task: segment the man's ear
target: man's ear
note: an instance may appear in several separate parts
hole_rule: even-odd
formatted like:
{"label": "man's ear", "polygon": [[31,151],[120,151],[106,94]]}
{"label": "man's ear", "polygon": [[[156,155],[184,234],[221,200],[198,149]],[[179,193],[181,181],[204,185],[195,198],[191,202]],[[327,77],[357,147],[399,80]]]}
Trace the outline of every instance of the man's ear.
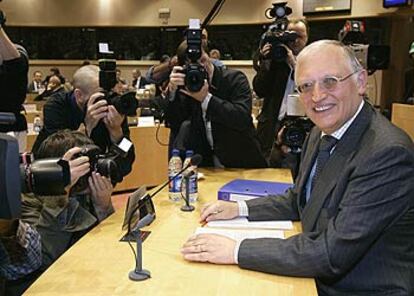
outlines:
{"label": "man's ear", "polygon": [[82,99],[83,95],[82,91],[79,89],[75,88],[74,90],[74,94],[76,101],[78,104],[81,103],[82,103],[83,106],[83,104]]}
{"label": "man's ear", "polygon": [[364,95],[366,94],[367,84],[367,77],[368,75],[366,70],[364,69],[357,74],[357,80],[358,94],[360,95]]}

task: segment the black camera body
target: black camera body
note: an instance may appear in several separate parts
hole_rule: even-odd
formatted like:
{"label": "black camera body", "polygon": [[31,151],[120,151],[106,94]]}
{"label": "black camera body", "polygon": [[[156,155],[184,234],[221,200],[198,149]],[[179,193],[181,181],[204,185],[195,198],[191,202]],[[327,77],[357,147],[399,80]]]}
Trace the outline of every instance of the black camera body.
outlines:
{"label": "black camera body", "polygon": [[269,26],[267,31],[262,35],[259,45],[261,49],[265,44],[270,43],[272,47],[270,57],[273,60],[278,61],[282,61],[286,59],[287,55],[287,51],[285,47],[291,42],[293,42],[298,38],[298,34],[293,31],[288,31],[289,19],[288,21],[287,15],[290,15],[292,11],[290,7],[286,6],[287,2],[280,3],[273,3],[273,7],[266,10],[265,14],[267,18],[275,18],[275,21]]}
{"label": "black camera body", "polygon": [[115,159],[119,155],[113,154],[115,153],[102,154],[101,150],[98,146],[91,144],[82,147],[80,152],[75,157],[88,156],[90,165],[90,171],[88,175],[82,176],[74,186],[74,190],[78,192],[83,190],[87,188],[88,184],[88,178],[94,170],[101,175],[106,177],[110,179],[112,183],[122,182],[122,175],[120,171],[119,167]]}
{"label": "black camera body", "polygon": [[185,64],[183,67],[184,69],[183,71],[185,75],[185,85],[188,90],[192,92],[196,92],[200,91],[204,84],[204,82],[207,78],[207,73],[204,67],[197,62],[201,58],[202,52],[202,40],[201,36],[202,30],[200,29],[192,29],[191,27],[187,30],[186,37],[187,42],[186,57],[190,62]]}
{"label": "black camera body", "polygon": [[290,148],[293,153],[300,153],[304,142],[307,135],[310,131],[314,125],[312,121],[309,118],[301,116],[288,116],[283,120],[282,125],[284,129],[282,133],[282,143]]}
{"label": "black camera body", "polygon": [[109,105],[113,105],[117,111],[121,114],[128,116],[135,116],[137,115],[136,111],[138,107],[138,103],[135,97],[135,92],[131,91],[124,94],[120,95],[112,91],[112,89],[115,85],[117,81],[116,78],[116,59],[105,58],[98,61],[99,65],[99,86],[105,91],[105,95],[103,99],[105,99]]}

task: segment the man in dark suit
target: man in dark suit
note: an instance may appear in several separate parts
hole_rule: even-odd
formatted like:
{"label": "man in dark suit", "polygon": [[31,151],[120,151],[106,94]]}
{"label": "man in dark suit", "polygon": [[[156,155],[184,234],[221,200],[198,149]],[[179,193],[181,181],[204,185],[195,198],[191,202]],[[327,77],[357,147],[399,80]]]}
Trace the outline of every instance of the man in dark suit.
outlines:
{"label": "man in dark suit", "polygon": [[219,68],[213,65],[207,53],[206,46],[204,41],[201,56],[197,62],[204,68],[208,78],[204,80],[204,84],[199,91],[190,91],[185,85],[185,74],[183,70],[183,65],[189,62],[186,55],[187,44],[184,40],[177,50],[177,55],[180,66],[175,66],[170,76],[169,91],[169,101],[166,114],[166,122],[171,129],[170,138],[170,147],[182,150],[191,150],[203,156],[202,166],[231,167],[247,168],[258,167],[266,167],[267,163],[261,153],[258,141],[257,141],[251,115],[252,105],[252,96],[248,80],[242,72],[234,70]]}
{"label": "man in dark suit", "polygon": [[133,79],[132,83],[132,87],[133,87],[136,89],[140,89],[144,88],[146,84],[148,84],[147,80],[141,74],[140,70],[138,69],[134,69],[132,72]]}
{"label": "man in dark suit", "polygon": [[257,72],[253,80],[253,89],[259,97],[263,98],[263,106],[258,117],[257,132],[258,137],[261,147],[263,153],[268,160],[271,167],[289,167],[294,168],[296,164],[290,164],[288,160],[285,160],[285,154],[281,151],[280,146],[274,145],[278,132],[282,127],[282,122],[286,115],[288,95],[294,93],[295,86],[293,74],[296,62],[296,57],[305,46],[308,40],[309,31],[309,27],[306,20],[290,20],[287,31],[297,33],[297,38],[293,41],[284,46],[287,52],[285,58],[281,59],[275,59],[272,53],[278,49],[273,49],[271,43],[262,44],[254,61],[254,67]]}
{"label": "man in dark suit", "polygon": [[29,93],[40,93],[40,92],[45,90],[45,88],[42,81],[42,72],[40,71],[35,71],[33,74],[33,78],[31,82],[29,83],[27,91]]}
{"label": "man in dark suit", "polygon": [[314,43],[304,49],[298,57],[295,79],[308,115],[316,125],[305,142],[299,174],[294,186],[284,194],[235,203],[217,202],[206,205],[201,214],[201,220],[229,219],[239,216],[248,216],[248,220],[301,220],[303,233],[284,239],[248,239],[237,242],[231,239],[216,235],[198,235],[185,242],[182,252],[187,260],[226,264],[237,264],[243,268],[283,275],[315,278],[319,295],[414,295],[414,148],[412,140],[402,131],[394,126],[363,99],[366,89],[367,73],[361,67],[351,50],[337,41],[322,40]]}

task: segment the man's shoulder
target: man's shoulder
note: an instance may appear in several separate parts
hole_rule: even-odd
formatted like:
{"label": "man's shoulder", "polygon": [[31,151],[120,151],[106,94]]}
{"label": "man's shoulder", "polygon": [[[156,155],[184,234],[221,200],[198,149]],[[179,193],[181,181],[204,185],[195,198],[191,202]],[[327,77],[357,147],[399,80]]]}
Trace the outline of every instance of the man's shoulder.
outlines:
{"label": "man's shoulder", "polygon": [[71,93],[62,90],[60,91],[54,92],[48,99],[44,107],[57,106],[64,108],[62,107],[68,106],[70,105]]}
{"label": "man's shoulder", "polygon": [[245,80],[248,81],[247,78],[247,77],[242,71],[234,69],[224,68],[214,68],[216,69],[214,70],[219,72],[222,79],[224,80],[233,81],[233,82],[237,79]]}

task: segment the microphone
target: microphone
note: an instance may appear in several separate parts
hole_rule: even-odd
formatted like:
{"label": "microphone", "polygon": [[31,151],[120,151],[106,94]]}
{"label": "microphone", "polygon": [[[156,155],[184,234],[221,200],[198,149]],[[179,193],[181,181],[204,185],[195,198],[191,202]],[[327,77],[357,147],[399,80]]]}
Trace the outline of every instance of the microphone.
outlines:
{"label": "microphone", "polygon": [[[135,212],[140,209],[140,218],[141,218],[136,227],[138,229],[150,224],[155,218],[155,208],[151,199],[156,195],[169,184],[169,182],[175,179],[191,166],[197,166],[202,162],[202,157],[200,154],[196,154],[191,157],[190,163],[183,168],[176,174],[170,179],[160,186],[157,190],[150,194],[146,194],[145,196],[140,199],[136,207],[131,211],[131,215],[128,220],[128,235],[131,231],[131,222]],[[148,215],[152,215],[152,219],[150,222],[142,223],[144,217]],[[143,210],[141,213],[141,209]]]}
{"label": "microphone", "polygon": [[[202,160],[202,156],[196,153],[191,159],[189,164],[184,167],[181,170],[154,192],[150,194],[147,194],[139,200],[137,205],[131,212],[131,214],[128,219],[128,229],[127,236],[131,234],[136,232],[135,236],[136,238],[137,250],[135,260],[136,258],[136,265],[134,269],[129,274],[129,279],[136,281],[140,281],[145,280],[151,277],[150,271],[142,268],[142,241],[140,235],[140,229],[145,226],[151,224],[155,218],[155,208],[152,199],[153,197],[169,184],[170,181],[175,179],[191,166],[196,166],[200,164]],[[139,210],[140,212],[140,218],[132,233],[131,231],[131,224],[134,213]],[[188,203],[187,199],[186,201],[187,205]]]}

